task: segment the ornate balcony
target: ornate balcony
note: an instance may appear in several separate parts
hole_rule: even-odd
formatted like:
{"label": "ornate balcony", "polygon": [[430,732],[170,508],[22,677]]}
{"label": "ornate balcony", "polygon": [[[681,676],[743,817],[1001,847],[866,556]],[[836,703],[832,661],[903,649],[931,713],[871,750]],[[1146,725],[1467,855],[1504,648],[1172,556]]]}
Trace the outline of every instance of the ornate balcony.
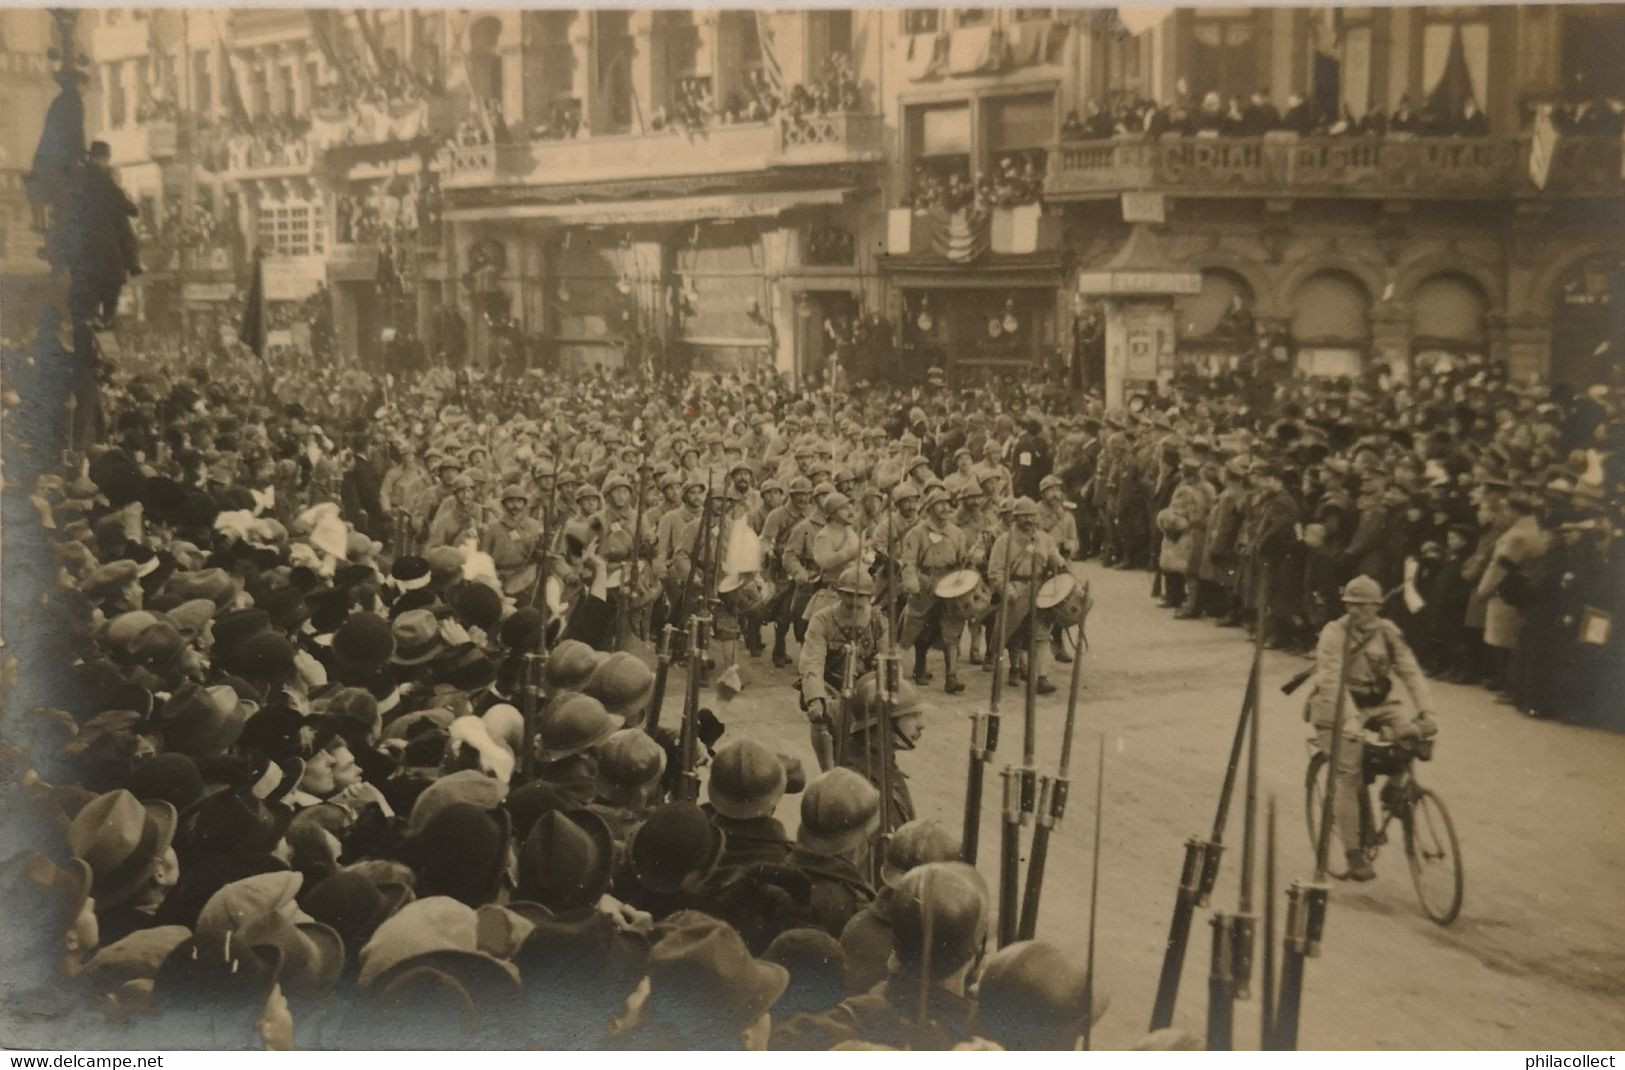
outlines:
{"label": "ornate balcony", "polygon": [[[1303,197],[1483,199],[1541,195],[1529,174],[1527,141],[1501,138],[1298,138],[1289,135],[1257,138],[1177,138],[1061,143],[1051,148],[1045,198],[1055,200],[1104,198],[1131,191],[1157,191],[1192,197]],[[1563,138],[1559,145],[1545,192],[1572,195],[1617,195],[1625,192],[1619,140],[1611,138]]]}
{"label": "ornate balcony", "polygon": [[179,150],[182,141],[177,123],[171,120],[148,120],[141,123],[134,123],[101,132],[97,137],[108,142],[113,165],[122,167],[136,164],[173,158]]}
{"label": "ornate balcony", "polygon": [[465,189],[496,185],[548,186],[663,177],[678,177],[758,171],[775,168],[875,162],[883,158],[881,117],[847,112],[797,118],[779,117],[769,122],[712,126],[696,132],[667,130],[655,133],[513,143],[501,145],[449,146],[439,158],[443,188]]}
{"label": "ornate balcony", "polygon": [[1050,154],[1045,196],[1053,200],[1110,196],[1126,191],[1155,190],[1190,196],[1235,197],[1286,196],[1392,197],[1396,196],[1492,197],[1508,193],[1520,159],[1516,142],[1498,139],[1450,139],[1299,138],[1288,135],[1253,138],[1183,138],[1060,143]]}

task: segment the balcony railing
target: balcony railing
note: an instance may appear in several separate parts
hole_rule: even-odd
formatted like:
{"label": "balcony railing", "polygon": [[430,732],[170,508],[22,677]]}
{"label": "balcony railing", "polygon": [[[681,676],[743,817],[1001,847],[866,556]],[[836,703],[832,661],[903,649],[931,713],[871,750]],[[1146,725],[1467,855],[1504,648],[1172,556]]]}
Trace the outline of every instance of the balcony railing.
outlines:
{"label": "balcony railing", "polygon": [[128,166],[133,164],[173,158],[179,150],[181,142],[178,126],[173,120],[149,120],[142,123],[133,123],[114,129],[105,130],[97,136],[108,142],[112,163],[116,166]]}
{"label": "balcony railing", "polygon": [[870,162],[881,159],[882,129],[879,116],[839,112],[793,119],[782,117],[763,123],[720,125],[693,132],[670,130],[647,134],[512,143],[501,145],[449,146],[439,159],[444,188],[470,188],[491,185],[553,185],[755,171],[781,167]]}
{"label": "balcony railing", "polygon": [[[1182,138],[1059,143],[1050,152],[1045,197],[1056,200],[1114,195],[1123,191],[1156,190],[1193,196],[1252,197],[1276,195],[1381,198],[1393,196],[1475,198],[1538,194],[1529,174],[1527,143],[1504,138],[1300,138],[1289,136],[1254,138]],[[1618,139],[1565,139],[1556,158],[1547,191],[1623,193]]]}

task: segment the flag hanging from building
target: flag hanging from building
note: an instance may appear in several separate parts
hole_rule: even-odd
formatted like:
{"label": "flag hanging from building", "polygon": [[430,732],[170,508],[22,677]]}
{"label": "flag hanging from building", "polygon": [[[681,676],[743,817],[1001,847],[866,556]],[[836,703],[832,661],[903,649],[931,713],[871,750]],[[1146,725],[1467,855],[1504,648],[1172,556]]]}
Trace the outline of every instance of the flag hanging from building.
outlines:
{"label": "flag hanging from building", "polygon": [[1541,107],[1537,113],[1532,132],[1529,157],[1529,171],[1530,179],[1538,189],[1545,190],[1561,138],[1551,120],[1551,109],[1548,105]]}
{"label": "flag hanging from building", "polygon": [[989,248],[989,216],[985,213],[976,213],[969,209],[961,209],[951,212],[938,206],[928,213],[932,246],[937,255],[954,262],[964,263],[978,259]]}
{"label": "flag hanging from building", "polygon": [[265,361],[266,333],[267,326],[265,314],[263,258],[256,250],[253,266],[251,282],[244,309],[238,337],[260,360]]}

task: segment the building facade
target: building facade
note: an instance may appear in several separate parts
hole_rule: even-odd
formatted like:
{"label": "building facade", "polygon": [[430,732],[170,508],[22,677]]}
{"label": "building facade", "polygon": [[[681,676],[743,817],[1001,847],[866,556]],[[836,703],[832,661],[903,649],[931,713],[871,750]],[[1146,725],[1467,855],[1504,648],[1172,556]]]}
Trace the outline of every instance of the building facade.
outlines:
{"label": "building facade", "polygon": [[[243,242],[200,240],[172,301],[197,309],[224,292],[212,270],[242,278],[249,249],[267,253],[292,344],[318,304],[330,319],[334,353],[367,362],[415,359],[402,337],[453,360],[613,368],[641,362],[705,371],[767,364],[786,376],[817,379],[839,362],[851,373],[922,377],[934,365],[957,379],[1070,367],[1080,385],[1110,384],[1113,395],[1270,340],[1312,374],[1343,374],[1383,364],[1405,375],[1474,351],[1579,385],[1602,376],[1622,347],[1618,290],[1625,225],[1620,130],[1625,13],[1606,5],[1395,8],[1001,9],[321,12],[286,9],[151,14],[98,12],[90,43],[96,76],[90,114],[142,204],[203,204]],[[160,271],[139,298],[152,316],[165,307]]]}

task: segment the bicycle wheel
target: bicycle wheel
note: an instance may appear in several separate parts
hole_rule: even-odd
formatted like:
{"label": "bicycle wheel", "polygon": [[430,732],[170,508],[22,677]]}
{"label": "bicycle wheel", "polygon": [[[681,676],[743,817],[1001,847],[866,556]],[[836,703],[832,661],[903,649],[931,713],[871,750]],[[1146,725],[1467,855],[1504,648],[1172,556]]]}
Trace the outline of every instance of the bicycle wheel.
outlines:
{"label": "bicycle wheel", "polygon": [[[1306,801],[1305,809],[1311,856],[1318,851],[1320,826],[1325,803],[1325,783],[1329,762],[1328,756],[1323,753],[1315,753],[1310,757],[1305,780]],[[1334,827],[1333,841],[1329,846],[1327,854],[1327,874],[1337,879],[1345,878],[1348,870],[1346,856],[1340,846]]]}
{"label": "bicycle wheel", "polygon": [[1416,787],[1403,820],[1406,854],[1418,898],[1426,915],[1440,925],[1449,925],[1459,915],[1464,893],[1463,866],[1457,838],[1447,810],[1438,796],[1428,789]]}

